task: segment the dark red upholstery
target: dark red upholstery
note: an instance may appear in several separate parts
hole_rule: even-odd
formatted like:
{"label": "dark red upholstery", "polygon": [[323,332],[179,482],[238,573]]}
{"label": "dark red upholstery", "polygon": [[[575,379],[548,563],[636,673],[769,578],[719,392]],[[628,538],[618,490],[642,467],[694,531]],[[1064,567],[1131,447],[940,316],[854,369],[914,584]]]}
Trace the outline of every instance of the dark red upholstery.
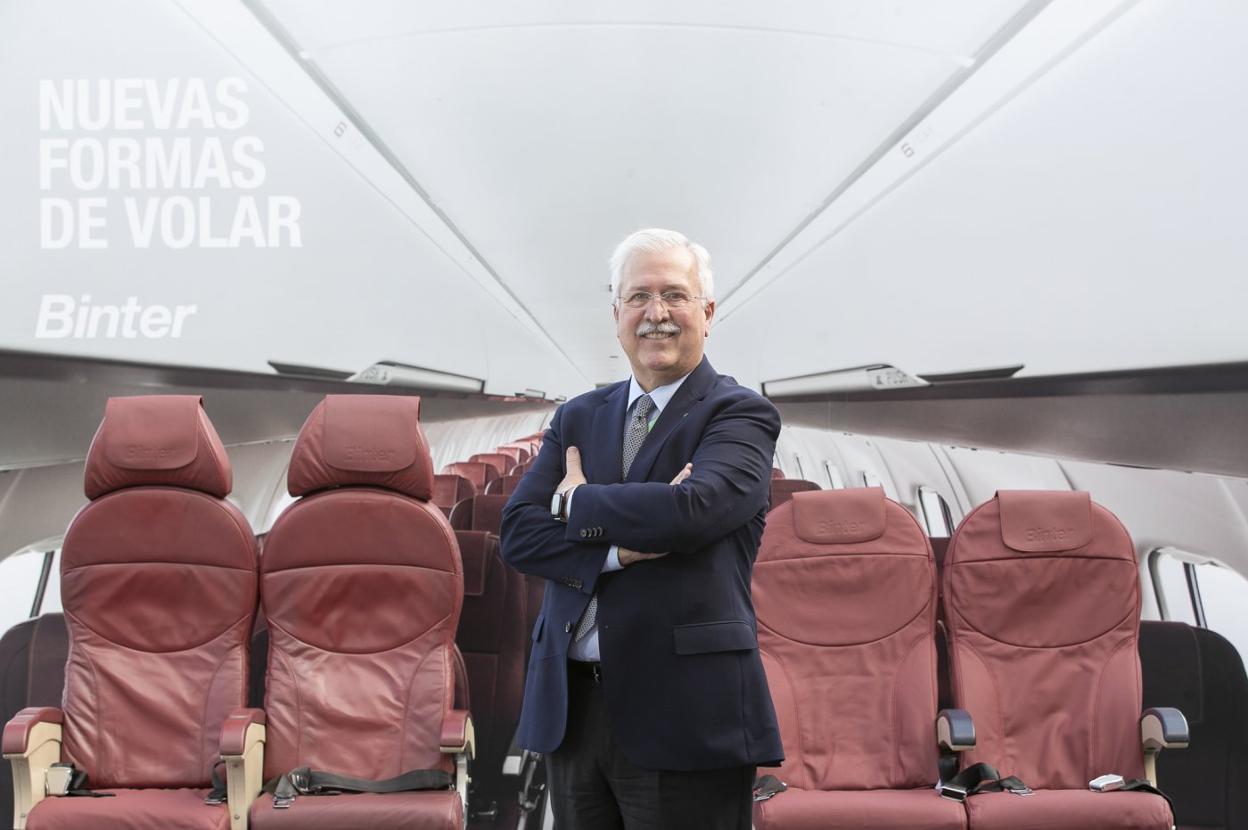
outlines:
{"label": "dark red upholstery", "polygon": [[476,489],[470,480],[460,475],[454,474],[439,474],[435,476],[433,502],[449,517],[451,509],[459,502],[476,494]]}
{"label": "dark red upholstery", "polygon": [[[313,411],[295,444],[289,484],[292,494],[306,493],[280,516],[268,534],[262,563],[261,594],[268,625],[266,780],[301,766],[369,779],[389,778],[413,768],[452,770],[451,758],[438,751],[442,722],[454,701],[454,635],[463,603],[463,570],[454,535],[443,513],[431,502],[433,479],[428,447],[419,424],[419,398],[390,396],[330,396]],[[301,798],[288,810],[275,810],[267,798],[253,805],[251,821],[255,828],[290,827],[458,827],[461,813],[444,792],[423,792],[387,800],[358,795]],[[395,805],[401,805],[404,818],[399,824]],[[362,447],[355,455],[343,449]]]}
{"label": "dark red upholstery", "polygon": [[518,721],[524,686],[524,651],[527,640],[525,625],[525,585],[522,575],[509,568],[501,559],[497,535],[480,531],[456,531],[464,569],[465,599],[456,639],[465,663],[471,694],[471,711],[477,736],[477,759],[474,765],[474,787],[504,810],[509,810],[515,798],[514,786],[509,788],[501,775],[501,767]]}
{"label": "dark red upholstery", "polygon": [[70,523],[61,552],[61,592],[70,642],[64,694],[63,759],[86,771],[93,787],[126,789],[114,799],[45,799],[31,812],[28,828],[223,827],[229,823],[225,809],[201,804],[218,754],[219,732],[228,712],[246,703],[247,649],[256,601],[256,542],[243,515],[221,497],[231,481],[228,460],[196,397],[112,398],[88,456],[85,481],[91,500]]}
{"label": "dark red upholstery", "polygon": [[78,797],[46,798],[32,811],[26,827],[40,830],[226,830],[230,827],[229,814],[224,806],[210,806],[203,804],[208,789],[121,789],[109,788],[101,791],[113,793],[113,797],[95,798]]}
{"label": "dark red upholstery", "polygon": [[493,465],[482,462],[456,462],[445,466],[441,473],[459,475],[471,481],[477,493],[484,493],[488,482],[500,476],[497,470]]}
{"label": "dark red upholstery", "polygon": [[937,775],[935,615],[936,593],[934,561],[925,536],[911,515],[877,488],[800,492],[769,514],[754,572],[752,589],[758,622],[758,639],[784,742],[785,762],[777,774],[791,789],[757,805],[755,819],[757,828],[964,828],[963,808],[932,790]]}
{"label": "dark red upholstery", "polygon": [[458,795],[452,791],[427,791],[389,794],[356,794],[348,796],[303,797],[289,809],[273,809],[271,795],[263,794],[252,807],[252,826],[264,830],[383,830],[387,828],[402,828],[406,830],[439,830],[462,827],[462,807]]}
{"label": "dark red upholstery", "polygon": [[513,443],[502,445],[496,448],[496,452],[508,455],[518,464],[523,463],[529,460],[532,454],[529,446],[526,441],[526,444]]}
{"label": "dark red upholstery", "polygon": [[87,498],[92,499],[126,487],[159,485],[194,490],[223,499],[232,489],[231,469],[223,446],[202,407],[200,396],[168,396],[110,398],[106,404],[105,415],[88,451],[84,487]]}
{"label": "dark red upholstery", "polygon": [[501,452],[493,452],[491,453],[480,453],[470,456],[469,461],[485,463],[494,467],[498,476],[507,475],[518,462],[511,456]]}
{"label": "dark red upholstery", "polygon": [[801,479],[772,479],[770,487],[770,510],[777,508],[791,499],[794,493],[812,491],[821,489],[817,483]]}
{"label": "dark red upholstery", "polygon": [[1038,790],[1071,790],[1021,798],[1009,794],[977,796],[967,801],[971,828],[1088,827],[1170,828],[1168,805],[1158,797],[1136,792],[1110,798],[1087,791],[1088,780],[1110,772],[1137,779],[1144,774],[1138,722],[1141,710],[1141,679],[1137,643],[1140,608],[1139,578],[1132,540],[1116,517],[1081,492],[1003,491],[967,516],[950,541],[944,569],[944,596],[954,702],[971,713],[976,726],[977,748],[964,754],[964,763],[987,762]]}
{"label": "dark red upholstery", "polygon": [[501,527],[501,513],[509,497],[502,495],[478,495],[458,503],[452,511],[450,518],[451,526],[457,530],[477,530],[499,534]]}
{"label": "dark red upholstery", "polygon": [[[522,478],[522,474],[514,473],[494,480],[487,485],[486,494],[493,495],[501,495],[510,496]],[[512,469],[519,469],[519,467]]]}

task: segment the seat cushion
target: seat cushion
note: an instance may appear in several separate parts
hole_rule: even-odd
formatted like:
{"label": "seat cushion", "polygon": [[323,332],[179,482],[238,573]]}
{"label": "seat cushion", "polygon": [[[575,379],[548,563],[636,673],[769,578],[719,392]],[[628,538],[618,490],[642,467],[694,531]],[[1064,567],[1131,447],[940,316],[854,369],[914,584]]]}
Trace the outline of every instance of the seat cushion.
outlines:
{"label": "seat cushion", "polygon": [[348,794],[333,796],[299,796],[288,809],[274,809],[270,794],[264,794],[254,803],[250,813],[250,825],[253,830],[399,830],[459,830],[463,825],[462,805],[457,792],[440,790],[383,794]]}
{"label": "seat cushion", "polygon": [[106,789],[99,792],[114,792],[114,797],[101,798],[85,797],[52,797],[43,799],[30,813],[26,830],[175,830],[228,830],[230,824],[227,809],[224,805],[204,805],[207,789]]}
{"label": "seat cushion", "polygon": [[1089,790],[1043,790],[1026,797],[1007,793],[991,793],[974,796],[966,800],[970,830],[1170,830],[1173,824],[1170,808],[1164,799],[1151,793],[1135,792],[1112,792],[1100,793]]}
{"label": "seat cushion", "polygon": [[967,826],[961,803],[940,797],[933,789],[909,790],[867,790],[811,791],[791,787],[786,791],[755,805],[754,817],[756,830],[826,830],[833,827],[856,828],[867,830],[962,830]]}

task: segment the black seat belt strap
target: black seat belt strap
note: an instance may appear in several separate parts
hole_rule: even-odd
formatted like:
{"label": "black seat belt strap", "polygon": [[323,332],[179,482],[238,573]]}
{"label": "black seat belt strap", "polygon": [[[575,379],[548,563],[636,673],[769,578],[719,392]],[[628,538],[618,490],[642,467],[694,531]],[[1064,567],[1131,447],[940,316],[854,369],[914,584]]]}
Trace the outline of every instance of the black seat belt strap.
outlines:
{"label": "black seat belt strap", "polygon": [[365,793],[390,793],[427,790],[444,790],[453,788],[454,781],[450,773],[443,770],[431,769],[411,770],[390,779],[375,780],[350,777],[334,773],[300,767],[267,784],[264,790],[273,792],[275,808],[282,809],[289,807],[297,795],[333,794],[346,792]]}

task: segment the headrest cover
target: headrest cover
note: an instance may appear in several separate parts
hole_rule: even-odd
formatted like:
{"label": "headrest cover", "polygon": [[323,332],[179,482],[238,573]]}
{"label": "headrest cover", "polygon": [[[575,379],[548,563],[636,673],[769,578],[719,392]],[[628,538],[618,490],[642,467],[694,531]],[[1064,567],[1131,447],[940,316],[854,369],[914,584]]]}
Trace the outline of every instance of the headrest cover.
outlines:
{"label": "headrest cover", "polygon": [[96,499],[110,492],[134,486],[170,486],[200,491],[219,498],[226,496],[232,488],[232,473],[227,455],[219,437],[203,409],[201,396],[165,395],[110,398],[106,405],[105,416],[89,448],[85,471],[84,490],[88,499]]}
{"label": "headrest cover", "polygon": [[814,544],[835,544],[858,543],[873,540],[883,535],[885,530],[885,497],[882,487],[801,492],[794,493],[792,498],[795,535],[803,541]]}
{"label": "headrest cover", "polygon": [[300,432],[293,451],[288,476],[288,490],[293,497],[337,486],[368,486],[390,489],[426,502],[432,498],[434,481],[430,453],[419,423],[419,397],[380,395],[328,395],[311,413]]}
{"label": "headrest cover", "polygon": [[1072,550],[1088,545],[1092,535],[1092,516],[1090,494],[1085,491],[999,491],[997,495],[1000,511],[1002,540],[1007,547],[1020,552],[1054,552]]}

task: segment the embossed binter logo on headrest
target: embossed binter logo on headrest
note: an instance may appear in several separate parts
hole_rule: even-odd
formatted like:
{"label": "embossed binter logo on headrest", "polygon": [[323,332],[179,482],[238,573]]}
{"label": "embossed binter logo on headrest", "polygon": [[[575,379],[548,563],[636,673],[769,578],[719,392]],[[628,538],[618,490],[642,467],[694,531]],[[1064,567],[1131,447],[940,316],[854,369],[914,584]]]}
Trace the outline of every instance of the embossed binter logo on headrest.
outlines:
{"label": "embossed binter logo on headrest", "polygon": [[1058,528],[1030,527],[1026,529],[1026,540],[1030,542],[1066,542],[1071,540],[1075,532],[1075,528]]}
{"label": "embossed binter logo on headrest", "polygon": [[845,521],[826,520],[818,522],[817,529],[818,534],[829,536],[838,536],[861,533],[865,528],[864,522],[856,521]]}
{"label": "embossed binter logo on headrest", "polygon": [[165,447],[151,446],[140,444],[128,444],[124,447],[127,460],[157,460],[167,458],[173,456],[177,450],[175,447]]}
{"label": "embossed binter logo on headrest", "polygon": [[374,448],[355,445],[346,448],[346,458],[350,461],[391,461],[395,459],[397,450],[385,448]]}

